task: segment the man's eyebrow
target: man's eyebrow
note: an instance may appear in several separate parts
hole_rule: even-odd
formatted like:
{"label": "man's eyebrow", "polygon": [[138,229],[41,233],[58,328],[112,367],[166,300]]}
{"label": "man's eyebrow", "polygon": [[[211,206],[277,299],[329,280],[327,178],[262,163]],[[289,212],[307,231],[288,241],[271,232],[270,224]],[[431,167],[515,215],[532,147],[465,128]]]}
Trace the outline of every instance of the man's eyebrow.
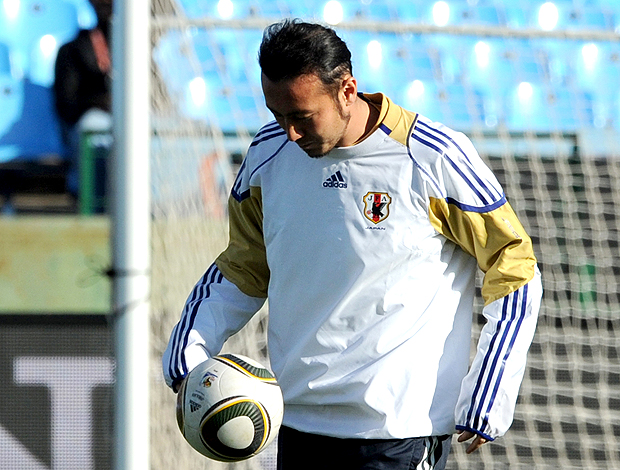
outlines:
{"label": "man's eyebrow", "polygon": [[[309,111],[299,110],[301,111],[295,111],[287,114],[286,116],[302,117],[307,116],[312,114],[312,111],[307,110]],[[275,115],[280,115],[284,116],[283,114],[276,111],[266,105],[266,106],[270,112],[271,112]]]}

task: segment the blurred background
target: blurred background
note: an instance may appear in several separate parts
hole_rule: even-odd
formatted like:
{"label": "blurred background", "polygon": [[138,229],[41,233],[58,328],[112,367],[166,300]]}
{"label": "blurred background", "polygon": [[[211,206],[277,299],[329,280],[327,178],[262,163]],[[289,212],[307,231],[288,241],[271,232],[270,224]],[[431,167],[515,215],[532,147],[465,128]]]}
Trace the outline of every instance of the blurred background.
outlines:
{"label": "blurred background", "polygon": [[[221,468],[190,449],[176,428],[173,394],[163,384],[159,370],[160,357],[188,292],[227,241],[226,200],[233,178],[254,133],[271,118],[264,105],[256,56],[264,27],[284,17],[299,17],[332,25],[349,46],[360,91],[384,93],[401,105],[467,134],[502,183],[508,198],[534,240],[545,290],[539,328],[533,345],[513,427],[507,435],[470,457],[455,443],[449,469],[620,469],[620,345],[617,338],[620,325],[618,232],[620,228],[620,2],[613,0],[512,1],[508,0],[274,0],[152,0],[151,29],[151,127],[152,272],[151,279],[152,397],[152,468]],[[107,31],[89,0],[3,0],[0,5],[0,392],[4,398],[0,403],[0,469],[111,469],[114,362],[110,281],[106,274],[110,261],[110,220],[107,166],[114,147],[108,105],[96,100],[75,120],[60,116],[58,91],[72,81],[55,76],[60,49],[80,36],[89,38],[91,85],[100,79],[103,91],[114,78],[114,64],[106,63]],[[225,347],[267,362],[264,336],[267,308]],[[234,468],[275,469],[273,448]]]}

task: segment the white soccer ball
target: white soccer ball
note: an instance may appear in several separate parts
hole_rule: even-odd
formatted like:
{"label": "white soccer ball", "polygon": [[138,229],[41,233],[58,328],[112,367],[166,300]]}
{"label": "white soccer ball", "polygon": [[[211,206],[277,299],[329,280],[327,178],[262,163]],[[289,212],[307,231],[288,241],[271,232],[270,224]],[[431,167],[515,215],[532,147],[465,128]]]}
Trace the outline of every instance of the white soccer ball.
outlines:
{"label": "white soccer ball", "polygon": [[178,393],[177,404],[177,422],[184,437],[195,450],[212,459],[225,462],[231,462],[245,460],[261,452],[272,442],[280,427],[283,415],[283,400],[281,391],[274,376],[261,364],[245,356],[234,354],[223,354],[209,359],[192,370],[184,381]]}

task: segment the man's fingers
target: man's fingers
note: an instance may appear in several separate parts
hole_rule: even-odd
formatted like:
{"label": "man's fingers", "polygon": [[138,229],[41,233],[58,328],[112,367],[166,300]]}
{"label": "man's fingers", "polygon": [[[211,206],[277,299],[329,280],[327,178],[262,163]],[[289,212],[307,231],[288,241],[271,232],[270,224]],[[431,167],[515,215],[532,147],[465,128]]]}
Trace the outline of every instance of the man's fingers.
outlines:
{"label": "man's fingers", "polygon": [[471,454],[477,450],[484,444],[488,441],[484,438],[469,431],[464,431],[460,433],[458,438],[458,442],[464,442],[474,437],[475,438],[470,444],[466,450],[466,454]]}
{"label": "man's fingers", "polygon": [[488,441],[480,436],[477,436],[474,440],[469,446],[466,451],[467,454],[470,454],[474,452],[480,448],[481,446],[487,442]]}

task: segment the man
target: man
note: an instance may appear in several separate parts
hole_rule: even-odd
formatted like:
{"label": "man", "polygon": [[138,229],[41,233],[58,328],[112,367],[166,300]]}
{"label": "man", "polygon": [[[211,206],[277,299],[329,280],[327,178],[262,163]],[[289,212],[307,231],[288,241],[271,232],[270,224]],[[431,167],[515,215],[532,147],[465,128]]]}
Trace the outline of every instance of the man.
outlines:
{"label": "man", "polygon": [[78,184],[79,159],[80,121],[87,112],[97,110],[93,115],[106,127],[110,125],[111,93],[111,59],[109,50],[112,12],[112,0],[90,0],[97,16],[97,26],[89,30],[81,30],[76,38],[60,47],[57,56],[55,66],[54,98],[57,112],[61,120],[63,137],[70,153],[69,157],[68,190],[77,197],[79,191]]}
{"label": "man", "polygon": [[[331,28],[289,20],[268,27],[259,51],[265,102],[277,120],[263,127],[254,138],[230,195],[230,244],[195,286],[162,360],[167,383],[176,389],[190,369],[219,351],[226,339],[241,328],[269,297],[269,350],[272,367],[285,396],[285,416],[279,436],[278,469],[322,468],[345,469],[444,468],[450,447],[450,435],[457,430],[460,442],[469,441],[467,453],[505,433],[511,423],[528,350],[535,330],[542,289],[531,242],[504,196],[500,185],[465,136],[398,106],[382,94],[358,95],[348,49]],[[476,264],[485,272],[482,290],[486,320],[476,354],[468,373]]]}

